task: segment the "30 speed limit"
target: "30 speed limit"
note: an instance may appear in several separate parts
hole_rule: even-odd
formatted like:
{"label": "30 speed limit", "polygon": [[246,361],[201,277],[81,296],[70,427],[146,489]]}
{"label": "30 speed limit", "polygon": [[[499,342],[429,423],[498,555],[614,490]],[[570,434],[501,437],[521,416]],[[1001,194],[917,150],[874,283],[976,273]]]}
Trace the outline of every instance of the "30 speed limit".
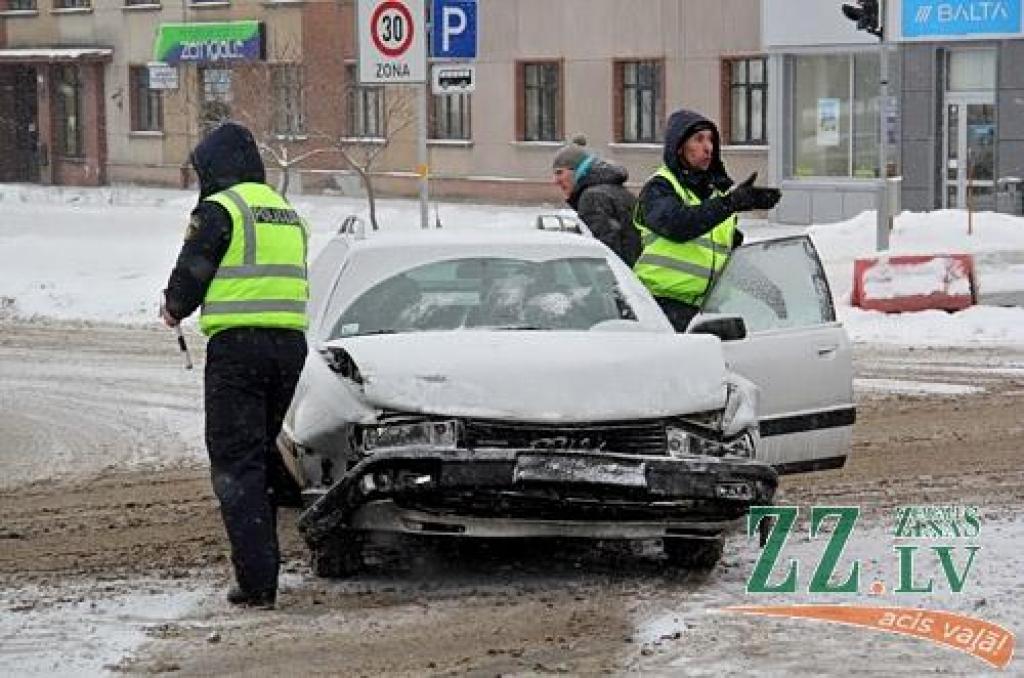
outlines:
{"label": "30 speed limit", "polygon": [[360,63],[359,67],[360,83],[420,83],[426,81],[425,0],[359,0],[359,9],[357,13]]}

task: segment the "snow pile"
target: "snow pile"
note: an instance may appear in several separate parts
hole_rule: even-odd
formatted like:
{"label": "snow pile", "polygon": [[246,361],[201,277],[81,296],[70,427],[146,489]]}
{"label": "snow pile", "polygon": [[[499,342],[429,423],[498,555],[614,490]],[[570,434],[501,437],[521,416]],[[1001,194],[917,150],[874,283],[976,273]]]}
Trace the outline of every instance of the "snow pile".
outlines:
{"label": "snow pile", "polygon": [[[974,215],[973,234],[968,235],[966,213],[957,209],[921,213],[903,212],[896,218],[887,254],[977,254],[1024,252],[1024,218],[989,212]],[[867,211],[847,221],[810,227],[808,231],[828,272],[834,295],[844,303],[848,303],[853,277],[853,260],[859,257],[875,256],[876,221],[875,212]],[[980,283],[984,284],[985,270],[979,272]],[[1019,280],[1019,287],[1024,288],[1024,280]],[[980,257],[983,263],[989,257]]]}
{"label": "snow pile", "polygon": [[[839,305],[839,316],[854,341],[924,346],[969,346],[987,344],[1024,343],[1024,309],[976,306],[954,314],[932,311],[891,315],[850,307],[854,259],[875,256],[876,220],[872,210],[845,222],[813,226],[808,229],[826,269],[833,295]],[[974,214],[972,233],[968,234],[967,213],[956,209],[924,213],[903,212],[896,218],[887,255],[897,255],[966,253],[974,255],[976,282],[982,292],[1024,292],[1024,218],[990,212]],[[910,278],[902,274],[899,284],[886,282],[885,267],[874,267],[867,291],[872,298],[890,298],[896,294],[926,294],[937,290],[944,291],[948,277],[943,261],[927,265],[918,265]],[[966,280],[954,281],[947,292],[953,294],[962,293]]]}
{"label": "snow pile", "polygon": [[1024,345],[1024,308],[1002,308],[987,306],[974,306],[955,313],[934,310],[900,314],[888,314],[841,305],[838,309],[839,316],[853,340],[923,347],[968,346],[1003,344]]}

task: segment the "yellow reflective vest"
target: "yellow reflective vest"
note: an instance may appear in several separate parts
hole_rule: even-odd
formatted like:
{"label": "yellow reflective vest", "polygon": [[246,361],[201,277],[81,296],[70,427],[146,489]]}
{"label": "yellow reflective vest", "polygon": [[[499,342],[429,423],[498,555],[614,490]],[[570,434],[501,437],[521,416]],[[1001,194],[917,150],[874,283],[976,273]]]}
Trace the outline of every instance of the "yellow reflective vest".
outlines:
{"label": "yellow reflective vest", "polygon": [[231,216],[232,228],[230,244],[205,295],[199,324],[203,333],[210,336],[225,329],[240,327],[259,327],[303,330],[307,328],[306,304],[308,298],[307,265],[308,234],[306,225],[289,203],[274,190],[262,183],[241,183],[204,199],[222,205]]}
{"label": "yellow reflective vest", "polygon": [[[692,305],[699,305],[703,300],[713,281],[723,268],[731,252],[737,219],[733,214],[715,226],[711,231],[700,237],[685,242],[681,242],[662,237],[647,227],[642,221],[642,210],[638,201],[634,214],[634,224],[640,233],[643,246],[641,255],[634,266],[634,272],[654,296],[673,299]],[[700,198],[689,189],[682,185],[668,167],[663,165],[652,177],[662,177],[670,183],[681,200],[687,205],[696,206],[701,203]],[[716,188],[714,196],[722,195]]]}

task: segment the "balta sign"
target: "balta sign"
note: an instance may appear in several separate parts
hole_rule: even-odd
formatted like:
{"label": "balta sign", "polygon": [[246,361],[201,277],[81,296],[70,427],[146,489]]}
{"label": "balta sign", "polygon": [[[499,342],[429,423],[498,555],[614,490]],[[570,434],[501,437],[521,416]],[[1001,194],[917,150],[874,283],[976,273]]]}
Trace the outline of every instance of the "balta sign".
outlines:
{"label": "balta sign", "polygon": [[904,0],[902,7],[902,33],[904,38],[916,39],[950,37],[974,37],[988,35],[1013,35],[1022,33],[1022,0]]}
{"label": "balta sign", "polygon": [[257,21],[235,21],[186,24],[161,24],[154,49],[154,59],[172,65],[180,63],[209,64],[216,63],[259,60],[264,58],[264,33],[262,23]]}

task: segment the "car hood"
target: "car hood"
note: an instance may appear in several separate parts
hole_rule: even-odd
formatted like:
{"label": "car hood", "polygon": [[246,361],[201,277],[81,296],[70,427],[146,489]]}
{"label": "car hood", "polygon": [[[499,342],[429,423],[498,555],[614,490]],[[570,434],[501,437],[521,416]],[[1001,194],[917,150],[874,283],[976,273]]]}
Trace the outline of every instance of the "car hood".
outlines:
{"label": "car hood", "polygon": [[646,332],[473,331],[465,330],[345,338],[328,342],[327,346],[344,349],[354,361],[362,378],[360,397],[369,407],[414,413],[541,422],[572,422],[646,419],[720,409],[725,405],[727,375],[719,340],[713,336]]}

